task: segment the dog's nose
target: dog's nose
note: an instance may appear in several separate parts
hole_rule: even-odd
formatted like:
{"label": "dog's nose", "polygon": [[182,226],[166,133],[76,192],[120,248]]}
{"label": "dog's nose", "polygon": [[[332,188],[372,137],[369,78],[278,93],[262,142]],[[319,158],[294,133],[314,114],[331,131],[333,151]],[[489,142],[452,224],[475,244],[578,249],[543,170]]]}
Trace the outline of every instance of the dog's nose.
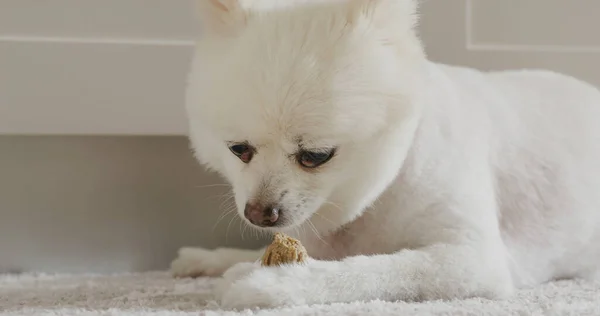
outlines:
{"label": "dog's nose", "polygon": [[257,226],[264,227],[268,227],[275,226],[280,217],[281,210],[278,208],[273,206],[269,206],[265,207],[259,204],[247,203],[245,207],[244,214],[247,219],[253,224]]}

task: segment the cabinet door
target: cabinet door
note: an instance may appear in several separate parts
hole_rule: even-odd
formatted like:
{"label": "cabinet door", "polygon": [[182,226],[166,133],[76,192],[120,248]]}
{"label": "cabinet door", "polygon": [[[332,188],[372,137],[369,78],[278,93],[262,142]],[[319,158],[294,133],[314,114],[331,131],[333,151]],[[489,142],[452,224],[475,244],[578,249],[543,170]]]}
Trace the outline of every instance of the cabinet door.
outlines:
{"label": "cabinet door", "polygon": [[442,62],[466,65],[486,70],[516,68],[544,68],[572,75],[600,86],[600,1],[580,0],[461,0],[430,0],[421,2],[421,30],[430,58]]}
{"label": "cabinet door", "polygon": [[185,81],[191,55],[194,35],[197,31],[192,12],[192,0],[53,0],[49,1],[29,0],[0,0],[0,134],[118,134],[123,135],[154,134],[158,135],[184,134],[186,130],[183,101]]}

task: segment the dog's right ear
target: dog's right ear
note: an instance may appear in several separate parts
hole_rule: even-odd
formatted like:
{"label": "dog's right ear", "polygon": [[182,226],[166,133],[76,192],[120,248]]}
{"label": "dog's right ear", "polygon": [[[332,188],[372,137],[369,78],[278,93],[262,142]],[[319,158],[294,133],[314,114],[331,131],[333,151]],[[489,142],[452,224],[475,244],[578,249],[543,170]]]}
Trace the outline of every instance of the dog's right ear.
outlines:
{"label": "dog's right ear", "polygon": [[239,29],[245,25],[247,16],[240,3],[241,0],[196,0],[196,10],[198,13],[202,27],[204,32],[211,34],[216,34],[225,36],[234,35]]}

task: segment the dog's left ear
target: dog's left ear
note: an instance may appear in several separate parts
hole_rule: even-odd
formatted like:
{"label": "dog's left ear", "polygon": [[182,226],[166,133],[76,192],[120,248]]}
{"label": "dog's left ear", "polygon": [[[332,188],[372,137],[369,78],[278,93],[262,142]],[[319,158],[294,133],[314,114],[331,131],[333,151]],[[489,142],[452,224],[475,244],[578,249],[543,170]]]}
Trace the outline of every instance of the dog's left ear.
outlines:
{"label": "dog's left ear", "polygon": [[407,32],[412,32],[416,25],[418,20],[417,11],[418,5],[416,0],[352,0],[350,4],[352,6],[349,20],[353,23],[358,23],[366,21],[371,27],[385,32],[392,36],[401,36]]}
{"label": "dog's left ear", "polygon": [[203,31],[213,35],[229,36],[234,35],[245,25],[247,16],[240,2],[241,0],[196,0],[196,10],[199,16]]}

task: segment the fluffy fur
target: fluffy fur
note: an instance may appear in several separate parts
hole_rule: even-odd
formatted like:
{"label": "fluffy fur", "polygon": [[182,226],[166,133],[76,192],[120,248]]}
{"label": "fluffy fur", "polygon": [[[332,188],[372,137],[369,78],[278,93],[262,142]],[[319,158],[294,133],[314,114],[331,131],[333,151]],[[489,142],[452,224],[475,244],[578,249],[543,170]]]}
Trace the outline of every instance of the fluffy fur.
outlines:
{"label": "fluffy fur", "polygon": [[[279,306],[289,304],[343,302],[374,299],[397,300],[451,299],[478,296],[493,298],[509,296],[516,287],[528,286],[558,278],[597,277],[600,264],[600,92],[596,88],[575,79],[546,71],[515,71],[487,73],[428,62],[415,33],[415,4],[413,0],[200,0],[199,12],[206,32],[198,44],[189,84],[187,105],[192,145],[200,161],[223,175],[232,185],[240,216],[248,200],[281,205],[281,226],[269,228],[299,237],[313,259],[306,265],[263,268],[254,263],[261,251],[183,249],[172,268],[177,276],[225,274],[219,294],[225,307]],[[300,148],[338,148],[333,159],[315,170],[304,170],[293,157]],[[254,158],[246,165],[228,150],[229,142],[246,142],[257,148]]]}

